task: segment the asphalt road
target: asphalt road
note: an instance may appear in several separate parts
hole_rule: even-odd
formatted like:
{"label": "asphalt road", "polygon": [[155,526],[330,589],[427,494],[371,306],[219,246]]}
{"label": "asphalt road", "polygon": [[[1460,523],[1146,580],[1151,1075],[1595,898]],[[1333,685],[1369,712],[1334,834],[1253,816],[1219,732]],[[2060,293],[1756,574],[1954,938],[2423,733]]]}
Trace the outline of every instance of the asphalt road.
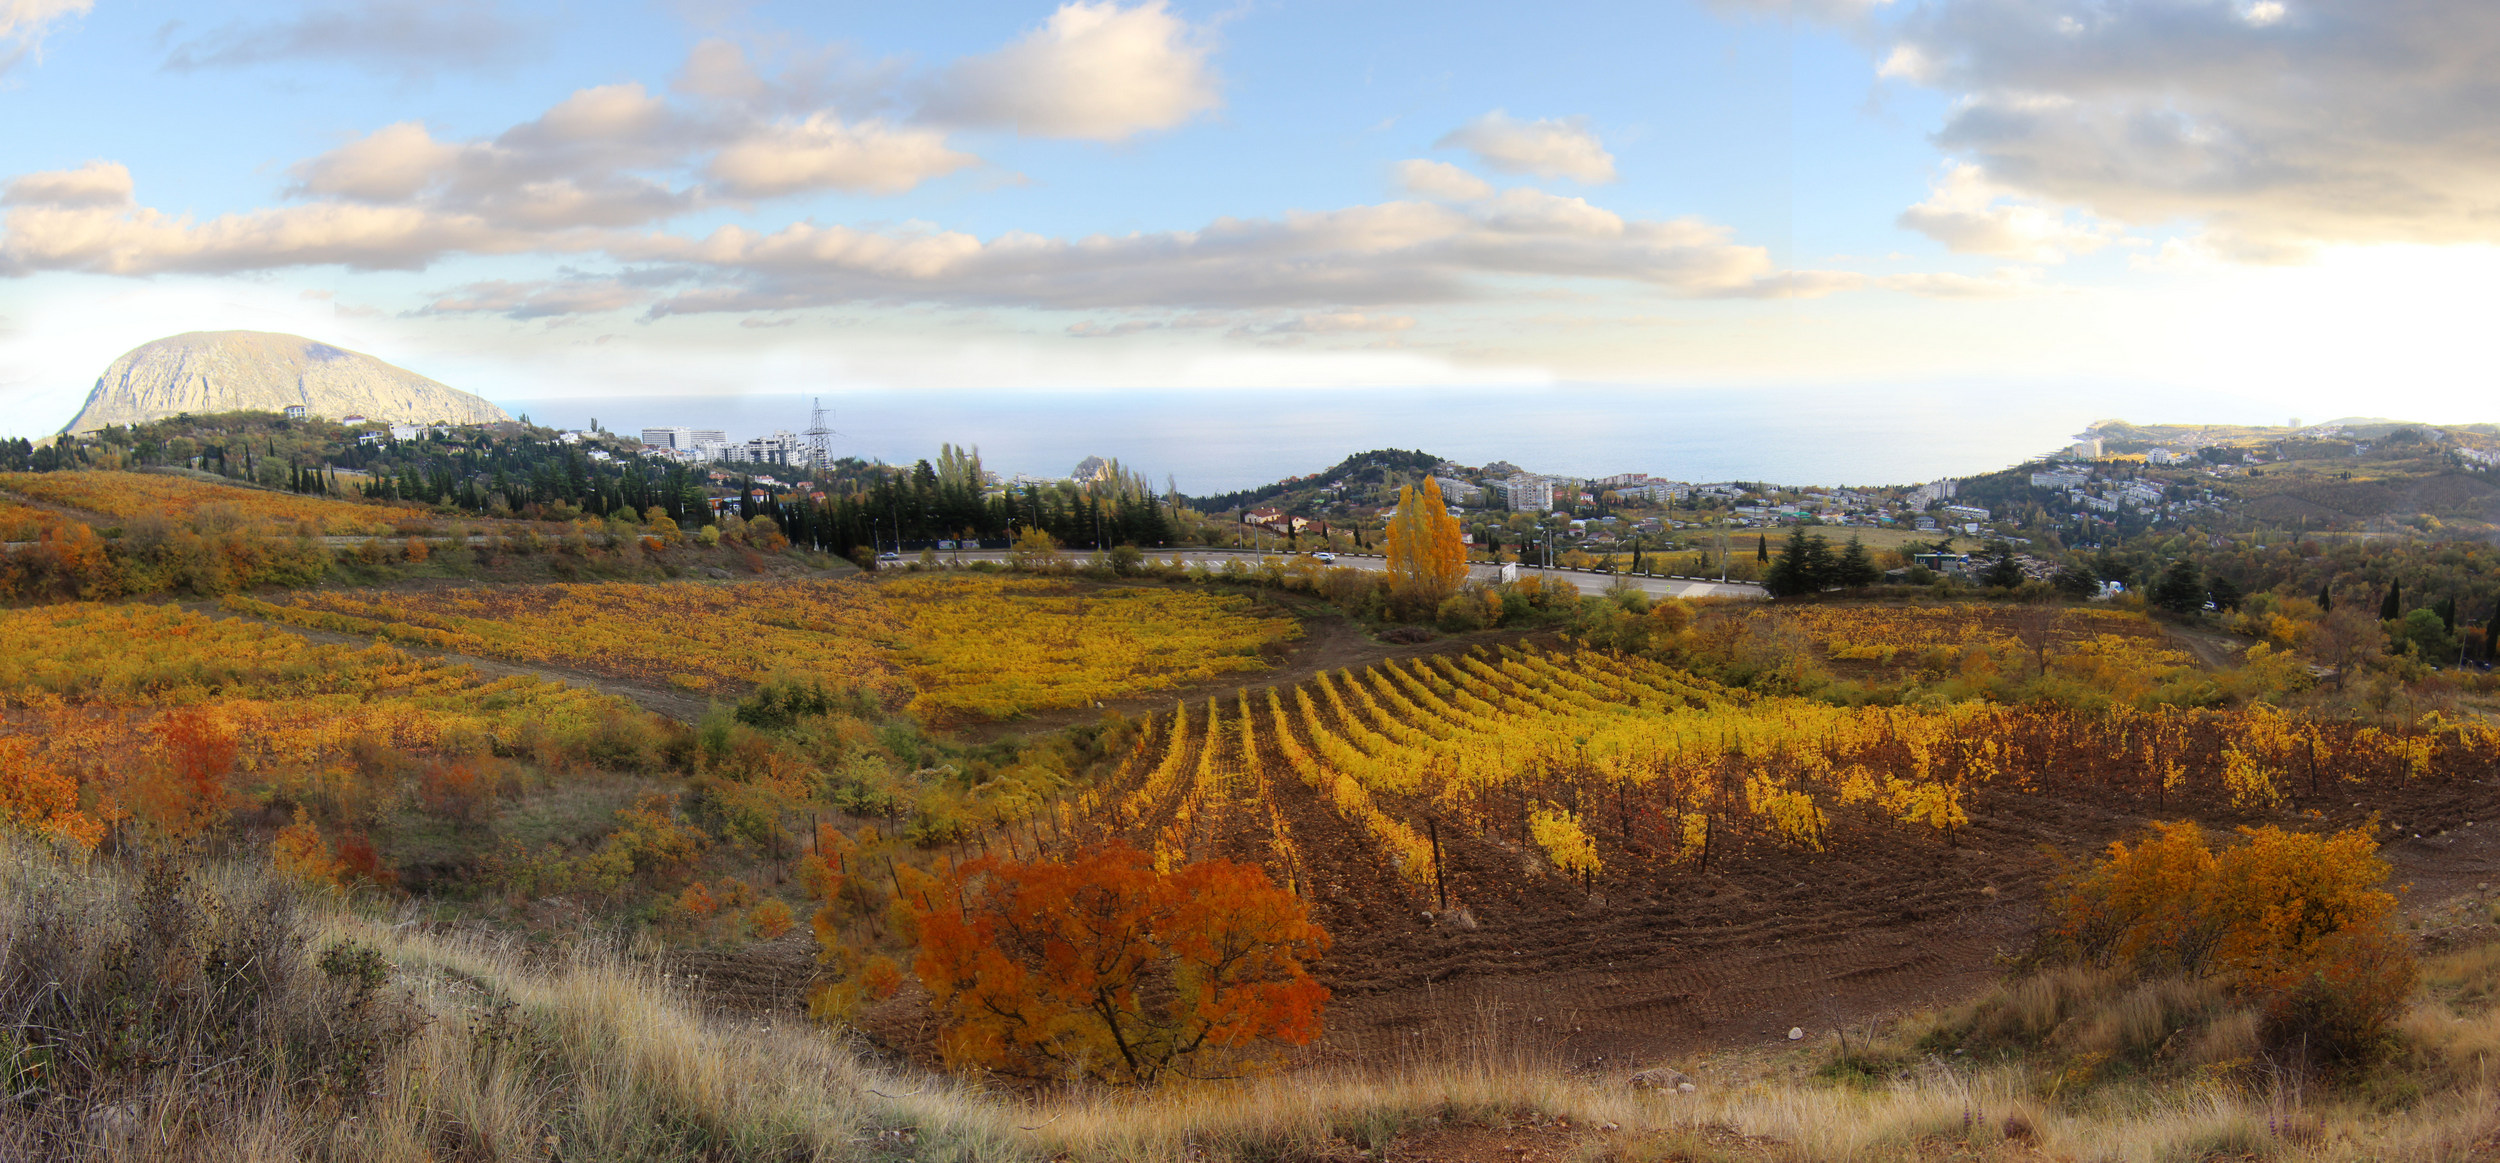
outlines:
{"label": "asphalt road", "polygon": [[[1767,592],[1757,584],[1676,577],[1630,577],[1632,584],[1651,597],[1719,597],[1757,599],[1767,598]],[[1147,553],[1154,560],[1167,561],[1176,556],[1188,563],[1220,568],[1227,558],[1255,559],[1285,555],[1221,549],[1182,548]],[[1552,570],[1523,566],[1519,570],[1520,577],[1539,576],[1573,583],[1583,594],[1603,594],[1617,575],[1558,568]],[[969,550],[959,552],[939,551],[940,561],[1006,561],[1009,552],[992,550]],[[1379,556],[1339,554],[1331,564],[1375,571],[1386,569],[1385,559]],[[1485,564],[1471,566],[1471,578],[1487,581],[1498,580],[1501,567]],[[905,560],[917,560],[917,553],[905,555]],[[1067,551],[1085,557],[1083,551]]]}

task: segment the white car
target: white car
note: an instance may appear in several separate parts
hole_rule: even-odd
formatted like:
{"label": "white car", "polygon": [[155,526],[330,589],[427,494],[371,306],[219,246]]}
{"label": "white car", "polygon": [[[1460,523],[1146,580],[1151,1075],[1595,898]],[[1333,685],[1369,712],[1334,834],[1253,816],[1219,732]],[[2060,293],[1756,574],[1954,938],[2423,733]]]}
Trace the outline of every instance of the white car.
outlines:
{"label": "white car", "polygon": [[1336,560],[1336,555],[1332,552],[1322,551],[1313,555],[1318,562],[1325,563],[1330,563]]}

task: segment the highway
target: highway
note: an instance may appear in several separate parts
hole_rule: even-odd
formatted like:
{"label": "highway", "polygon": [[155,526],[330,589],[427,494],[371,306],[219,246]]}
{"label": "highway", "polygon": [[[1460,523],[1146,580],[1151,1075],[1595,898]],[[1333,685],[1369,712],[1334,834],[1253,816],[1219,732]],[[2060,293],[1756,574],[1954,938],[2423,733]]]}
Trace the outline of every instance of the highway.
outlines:
{"label": "highway", "polygon": [[[1637,589],[1654,598],[1673,597],[1763,599],[1769,595],[1754,583],[1678,577],[1632,577],[1627,578]],[[1227,559],[1284,558],[1286,554],[1185,547],[1147,552],[1148,558],[1165,563],[1177,557],[1186,563],[1220,570]],[[1570,569],[1519,566],[1519,577],[1537,576],[1573,583],[1583,594],[1600,595],[1617,579],[1617,575]],[[990,550],[940,551],[940,561],[1007,561],[1008,551]],[[1331,564],[1374,571],[1386,570],[1385,557],[1339,553]],[[1480,563],[1471,566],[1471,579],[1489,582],[1498,580],[1503,567]],[[1080,559],[1092,556],[1089,550],[1062,550],[1065,555]],[[905,555],[904,561],[917,560],[917,553]]]}

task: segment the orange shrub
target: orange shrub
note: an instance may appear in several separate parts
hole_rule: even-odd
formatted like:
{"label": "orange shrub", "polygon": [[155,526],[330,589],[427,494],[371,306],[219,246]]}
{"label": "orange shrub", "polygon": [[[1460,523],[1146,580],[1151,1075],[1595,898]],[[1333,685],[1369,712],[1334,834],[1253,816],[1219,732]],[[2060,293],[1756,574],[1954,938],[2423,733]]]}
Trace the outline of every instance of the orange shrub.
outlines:
{"label": "orange shrub", "polygon": [[103,837],[103,824],[80,809],[76,778],[33,757],[16,739],[0,738],[0,826],[19,828],[85,850],[93,850]]}
{"label": "orange shrub", "polygon": [[1133,849],[1119,845],[1068,863],[1020,864],[987,857],[962,865],[921,920],[921,950],[915,969],[945,1027],[939,1042],[949,1062],[1045,1076],[1075,1071],[1108,1080],[1150,1085],[1169,1074],[1188,1075],[1204,1053],[1227,1075],[1261,1064],[1252,1056],[1261,1043],[1306,1044],[1317,1035],[1327,992],[1304,967],[1328,946],[1328,935],[1309,920],[1307,904],[1277,888],[1257,867],[1212,860],[1161,874]]}
{"label": "orange shrub", "polygon": [[330,846],[310,819],[306,810],[299,806],[290,825],[281,829],[273,839],[271,850],[272,867],[278,872],[319,886],[336,889],[343,886],[349,869],[334,854]]}
{"label": "orange shrub", "polygon": [[748,923],[751,930],[756,936],[766,940],[776,939],[788,932],[794,927],[795,921],[792,911],[787,904],[778,899],[769,899],[758,905],[748,914]]}
{"label": "orange shrub", "polygon": [[2336,1059],[2358,1058],[2376,1051],[2416,979],[2409,941],[2397,925],[2396,897],[2383,887],[2391,869],[2361,828],[2322,837],[2268,827],[2239,829],[2243,842],[2215,852],[2202,828],[2192,822],[2156,823],[2135,845],[2112,843],[2104,860],[2065,878],[2052,893],[2052,939],[2079,956],[2154,970],[2176,970],[2219,977],[2237,993],[2262,1004],[2278,1035]]}

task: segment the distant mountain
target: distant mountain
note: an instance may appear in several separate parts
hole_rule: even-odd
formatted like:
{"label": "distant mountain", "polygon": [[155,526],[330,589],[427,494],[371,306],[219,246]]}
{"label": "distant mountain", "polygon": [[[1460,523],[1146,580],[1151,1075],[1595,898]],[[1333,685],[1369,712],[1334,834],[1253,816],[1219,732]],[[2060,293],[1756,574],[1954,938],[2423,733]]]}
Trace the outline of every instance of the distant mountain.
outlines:
{"label": "distant mountain", "polygon": [[63,431],[74,433],[174,416],[248,410],[274,412],[299,404],[311,414],[335,420],[353,416],[387,422],[475,424],[510,420],[504,411],[483,399],[371,357],[298,336],[246,331],[187,333],[153,341],[120,356],[99,378],[84,407]]}

